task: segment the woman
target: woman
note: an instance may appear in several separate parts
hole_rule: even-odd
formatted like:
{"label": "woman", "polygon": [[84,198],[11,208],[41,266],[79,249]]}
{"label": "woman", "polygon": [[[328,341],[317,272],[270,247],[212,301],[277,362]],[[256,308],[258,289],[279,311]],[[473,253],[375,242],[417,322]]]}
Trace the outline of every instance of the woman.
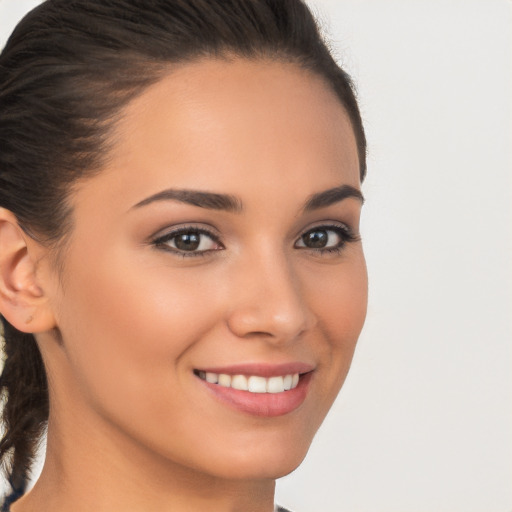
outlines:
{"label": "woman", "polygon": [[[4,326],[6,362],[0,381],[7,398],[4,410],[5,433],[0,446],[12,489],[3,509],[15,511],[241,511],[268,512],[274,509],[274,480],[298,467],[345,378],[366,313],[367,281],[359,229],[365,161],[365,138],[351,82],[330,55],[306,6],[299,0],[48,0],[29,14],[16,28],[0,57],[0,309]],[[42,474],[33,489],[24,496],[33,453],[47,424],[47,452]]]}

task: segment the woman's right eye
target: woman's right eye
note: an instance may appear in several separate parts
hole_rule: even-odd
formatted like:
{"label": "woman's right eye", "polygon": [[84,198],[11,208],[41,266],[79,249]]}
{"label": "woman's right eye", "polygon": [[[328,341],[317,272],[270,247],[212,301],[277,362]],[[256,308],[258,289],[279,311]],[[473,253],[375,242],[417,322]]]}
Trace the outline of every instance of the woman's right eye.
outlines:
{"label": "woman's right eye", "polygon": [[183,256],[199,256],[211,251],[219,250],[224,248],[217,238],[211,233],[203,229],[193,228],[180,228],[157,238],[153,243],[156,246],[179,254]]}

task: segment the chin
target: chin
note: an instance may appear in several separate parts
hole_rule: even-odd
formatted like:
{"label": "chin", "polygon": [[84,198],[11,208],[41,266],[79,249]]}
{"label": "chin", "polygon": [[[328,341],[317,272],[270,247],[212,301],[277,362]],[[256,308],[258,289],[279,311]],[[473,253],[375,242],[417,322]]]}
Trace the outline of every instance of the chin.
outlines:
{"label": "chin", "polygon": [[299,456],[294,455],[292,456],[286,454],[279,457],[273,456],[263,461],[260,460],[248,462],[241,464],[235,464],[221,472],[217,469],[215,476],[228,480],[274,480],[285,476],[293,472],[301,463],[304,460],[306,453],[304,453]]}
{"label": "chin", "polygon": [[276,479],[287,475],[295,470],[303,461],[310,447],[311,441],[298,440],[291,434],[287,440],[282,442],[279,446],[271,442],[265,443],[264,439],[257,443],[228,449],[229,453],[222,457],[222,462],[217,458],[215,466],[212,470],[216,476],[227,479],[258,480]]}

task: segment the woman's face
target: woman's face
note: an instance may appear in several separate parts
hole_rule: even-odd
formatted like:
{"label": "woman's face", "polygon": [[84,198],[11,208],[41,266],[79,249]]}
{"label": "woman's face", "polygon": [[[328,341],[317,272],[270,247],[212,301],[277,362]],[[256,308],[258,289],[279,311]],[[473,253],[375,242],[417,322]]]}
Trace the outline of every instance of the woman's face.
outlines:
{"label": "woman's face", "polygon": [[361,205],[358,154],[349,119],[333,92],[319,78],[291,64],[238,60],[208,60],[182,67],[148,89],[128,106],[114,133],[114,149],[104,171],[80,184],[70,199],[74,210],[74,227],[64,255],[64,268],[47,289],[61,339],[40,344],[48,367],[53,404],[51,423],[92,432],[97,441],[117,439],[122,457],[131,445],[161,460],[222,478],[273,478],[288,473],[299,464],[344,381],[365,316],[367,297],[367,275],[358,231]]}

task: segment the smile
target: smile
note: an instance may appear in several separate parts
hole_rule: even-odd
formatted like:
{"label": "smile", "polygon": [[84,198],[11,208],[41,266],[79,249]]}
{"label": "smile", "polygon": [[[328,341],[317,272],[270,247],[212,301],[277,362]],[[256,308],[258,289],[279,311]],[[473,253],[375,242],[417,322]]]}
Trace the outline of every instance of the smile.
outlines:
{"label": "smile", "polygon": [[201,379],[211,384],[215,384],[221,387],[230,388],[241,391],[247,391],[251,393],[270,393],[274,394],[292,390],[296,388],[299,382],[299,373],[288,374],[281,376],[274,376],[266,378],[262,376],[254,375],[230,375],[222,373],[218,373],[199,371],[195,371],[196,375]]}
{"label": "smile", "polygon": [[286,415],[298,409],[306,399],[315,368],[311,364],[299,362],[277,364],[253,363],[243,363],[227,366],[196,369],[193,372],[201,386],[217,402],[243,413],[268,418]]}

